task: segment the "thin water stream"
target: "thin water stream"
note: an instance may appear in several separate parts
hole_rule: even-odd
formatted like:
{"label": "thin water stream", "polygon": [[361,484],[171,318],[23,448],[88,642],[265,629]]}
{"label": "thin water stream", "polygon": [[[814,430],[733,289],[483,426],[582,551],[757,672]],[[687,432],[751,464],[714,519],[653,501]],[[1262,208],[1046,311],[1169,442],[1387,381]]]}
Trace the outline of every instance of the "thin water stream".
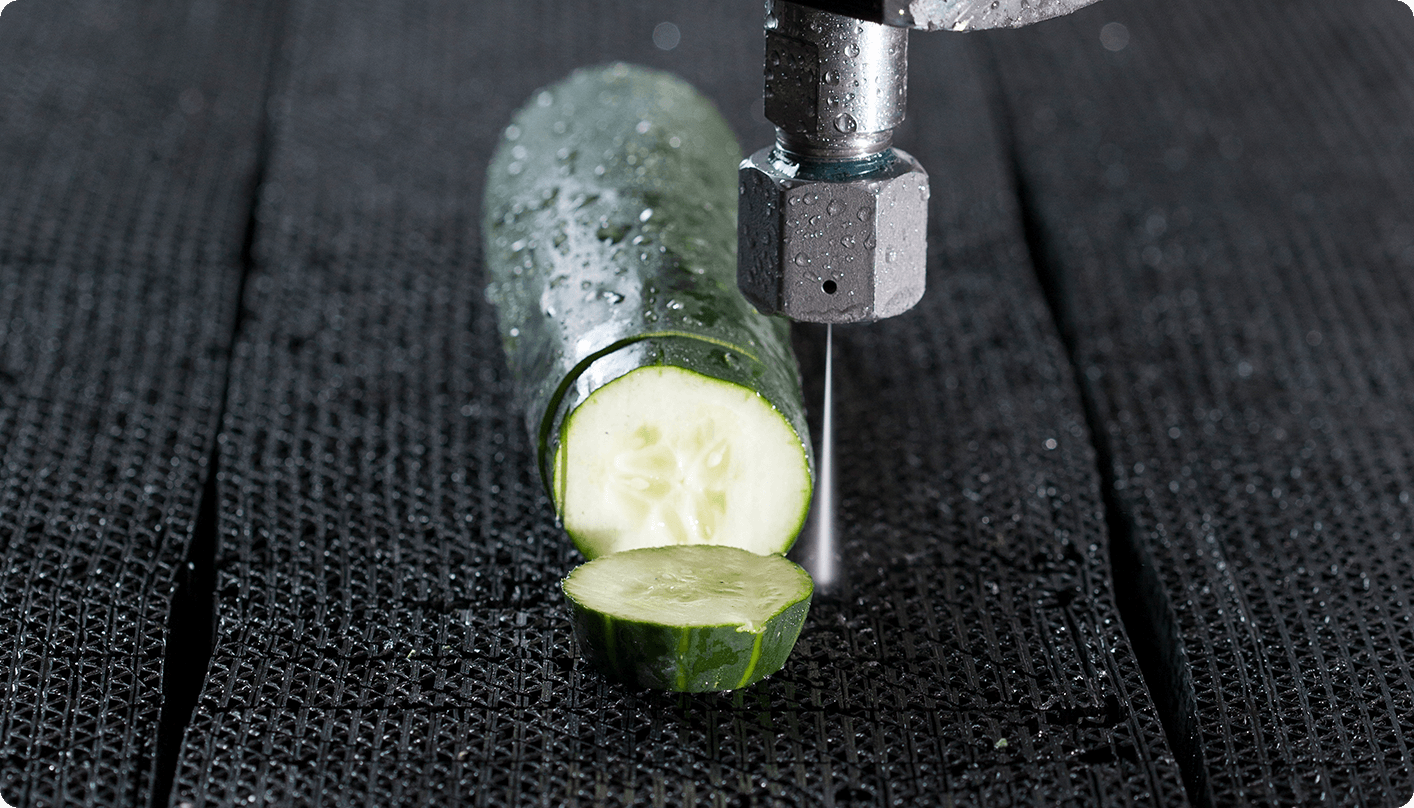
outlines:
{"label": "thin water stream", "polygon": [[832,325],[827,325],[826,355],[821,427],[817,456],[817,476],[809,538],[813,541],[815,550],[811,572],[817,585],[822,588],[829,588],[836,580],[836,495],[834,471],[833,342]]}

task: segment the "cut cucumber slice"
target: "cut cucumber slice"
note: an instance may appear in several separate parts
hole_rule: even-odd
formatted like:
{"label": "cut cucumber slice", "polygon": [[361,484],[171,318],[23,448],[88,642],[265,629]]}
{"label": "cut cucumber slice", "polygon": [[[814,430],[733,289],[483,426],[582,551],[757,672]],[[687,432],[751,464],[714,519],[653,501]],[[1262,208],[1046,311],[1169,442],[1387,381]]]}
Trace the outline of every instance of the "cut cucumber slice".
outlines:
{"label": "cut cucumber slice", "polygon": [[692,544],[723,544],[764,555],[784,551],[804,523],[811,496],[810,467],[798,436],[777,410],[751,389],[673,366],[640,367],[600,388],[572,413],[559,448],[555,487],[565,529],[588,559],[634,548]]}
{"label": "cut cucumber slice", "polygon": [[800,632],[809,607],[814,583],[804,570],[780,555],[762,556],[732,547],[708,545],[683,545],[632,550],[605,556],[577,567],[561,584],[573,611],[575,635],[587,659],[607,675],[644,687],[689,692],[720,691],[745,687],[782,668]]}
{"label": "cut cucumber slice", "polygon": [[[737,142],[713,104],[677,77],[642,68],[620,64],[582,70],[536,93],[507,126],[487,171],[483,226],[488,301],[495,309],[517,402],[525,412],[542,479],[568,532],[590,561],[565,580],[584,652],[620,677],[659,688],[718,691],[748,684],[781,667],[799,631],[812,589],[808,575],[783,558],[763,556],[788,549],[805,520],[812,483],[812,460],[797,369],[785,320],[762,316],[737,291],[736,280]],[[627,603],[643,604],[639,611],[618,612]]]}

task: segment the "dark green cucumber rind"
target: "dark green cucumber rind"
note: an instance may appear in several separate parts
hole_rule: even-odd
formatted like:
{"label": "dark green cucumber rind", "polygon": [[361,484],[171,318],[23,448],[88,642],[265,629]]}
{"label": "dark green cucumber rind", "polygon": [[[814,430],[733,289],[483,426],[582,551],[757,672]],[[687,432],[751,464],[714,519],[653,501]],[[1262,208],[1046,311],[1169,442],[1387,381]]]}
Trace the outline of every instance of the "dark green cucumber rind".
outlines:
{"label": "dark green cucumber rind", "polygon": [[783,667],[799,635],[810,607],[811,597],[792,604],[771,618],[760,633],[737,631],[734,626],[682,627],[619,620],[583,607],[567,596],[572,609],[574,630],[580,649],[590,664],[607,676],[641,687],[688,692],[724,691],[752,685]]}
{"label": "dark green cucumber rind", "polygon": [[667,74],[624,65],[585,69],[534,96],[514,117],[491,160],[482,210],[489,301],[496,307],[502,339],[548,491],[563,420],[597,388],[642,364],[669,364],[749,387],[762,395],[796,431],[808,464],[813,462],[786,322],[760,315],[735,289],[738,143],[716,110],[687,84]]}

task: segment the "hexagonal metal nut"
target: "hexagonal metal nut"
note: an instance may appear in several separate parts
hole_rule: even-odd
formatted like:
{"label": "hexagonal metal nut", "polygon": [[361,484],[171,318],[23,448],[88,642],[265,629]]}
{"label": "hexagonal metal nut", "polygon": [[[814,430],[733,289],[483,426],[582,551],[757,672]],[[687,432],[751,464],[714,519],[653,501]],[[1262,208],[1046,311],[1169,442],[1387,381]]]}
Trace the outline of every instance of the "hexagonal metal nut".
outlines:
{"label": "hexagonal metal nut", "polygon": [[781,314],[798,321],[830,323],[863,322],[894,316],[911,308],[921,298],[925,288],[928,175],[915,159],[896,148],[883,166],[860,175],[802,177],[792,164],[774,160],[768,147],[742,162],[739,175],[738,286],[746,298],[765,314]]}

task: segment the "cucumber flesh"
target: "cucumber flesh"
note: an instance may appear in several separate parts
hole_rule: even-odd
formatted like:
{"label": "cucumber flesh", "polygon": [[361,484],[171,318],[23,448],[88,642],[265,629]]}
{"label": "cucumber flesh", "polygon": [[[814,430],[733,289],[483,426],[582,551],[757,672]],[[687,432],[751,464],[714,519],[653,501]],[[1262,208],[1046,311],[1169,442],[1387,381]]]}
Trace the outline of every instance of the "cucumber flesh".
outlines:
{"label": "cucumber flesh", "polygon": [[600,388],[572,413],[559,446],[555,490],[565,529],[588,559],[634,548],[691,544],[723,544],[764,555],[786,551],[799,531],[809,507],[811,488],[810,464],[797,435],[778,410],[751,389],[673,366],[640,367]]}
{"label": "cucumber flesh", "polygon": [[803,569],[781,556],[760,556],[736,548],[711,545],[686,545],[633,550],[609,555],[579,566],[561,584],[573,611],[576,637],[585,656],[605,674],[645,687],[692,692],[728,690],[747,686],[780,669],[791,651],[808,611],[814,583]]}

